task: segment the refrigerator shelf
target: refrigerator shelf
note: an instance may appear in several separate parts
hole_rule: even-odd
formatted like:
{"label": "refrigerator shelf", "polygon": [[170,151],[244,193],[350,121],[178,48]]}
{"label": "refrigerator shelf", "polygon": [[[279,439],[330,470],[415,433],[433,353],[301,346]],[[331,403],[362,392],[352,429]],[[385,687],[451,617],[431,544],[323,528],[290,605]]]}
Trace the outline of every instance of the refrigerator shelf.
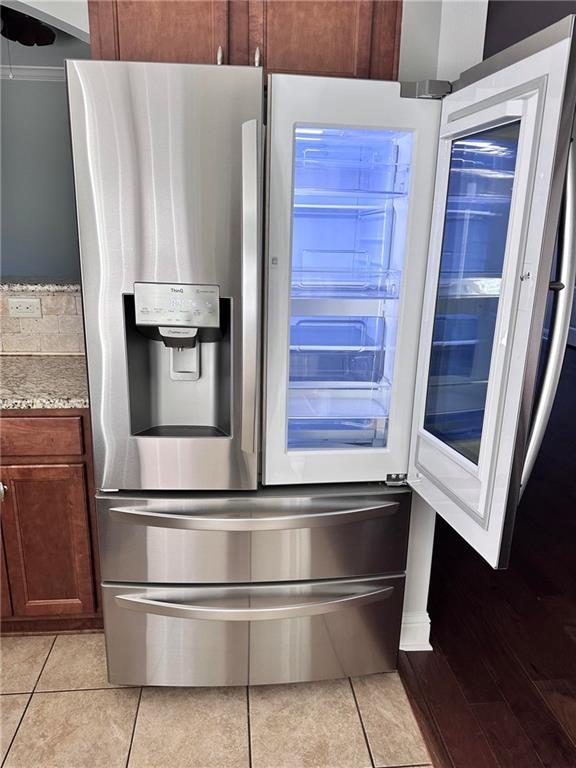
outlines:
{"label": "refrigerator shelf", "polygon": [[310,216],[328,216],[332,217],[335,215],[360,217],[386,214],[386,206],[380,205],[380,206],[367,202],[334,203],[298,202],[295,201],[293,207],[293,213],[295,217]]}
{"label": "refrigerator shelf", "polygon": [[392,174],[399,171],[408,171],[410,167],[408,163],[401,163],[392,158],[382,156],[378,149],[367,151],[364,146],[354,151],[349,144],[331,144],[330,148],[306,148],[301,153],[297,152],[295,165],[296,169],[316,170],[320,172],[332,168],[366,172],[376,175],[384,171]]}
{"label": "refrigerator shelf", "polygon": [[433,347],[449,347],[472,346],[478,344],[478,339],[452,339],[446,340],[442,340],[435,340],[431,343]]}
{"label": "refrigerator shelf", "polygon": [[387,203],[391,199],[398,197],[407,197],[409,191],[401,189],[369,189],[357,187],[347,187],[307,186],[299,186],[294,189],[294,199],[312,197],[310,198],[347,199],[354,199],[356,198],[382,200]]}
{"label": "refrigerator shelf", "polygon": [[365,380],[338,380],[334,379],[300,380],[292,379],[289,387],[289,391],[296,390],[310,390],[335,391],[340,390],[345,392],[352,391],[356,392],[386,390],[390,389],[390,382],[385,379],[379,381]]}
{"label": "refrigerator shelf", "polygon": [[456,279],[450,278],[441,278],[439,283],[438,294],[439,298],[477,298],[481,297],[496,298],[500,297],[502,277],[465,277]]}
{"label": "refrigerator shelf", "polygon": [[299,294],[291,297],[291,315],[293,319],[300,317],[336,317],[345,318],[352,317],[373,318],[384,317],[388,314],[391,307],[397,310],[397,303],[396,299],[381,298],[371,295],[348,296],[332,295],[321,295],[313,294],[309,296]]}
{"label": "refrigerator shelf", "polygon": [[350,419],[366,419],[383,418],[388,416],[388,386],[379,390],[373,387],[363,392],[346,390],[316,390],[294,389],[290,386],[288,401],[288,415],[289,421],[296,419],[300,420],[311,419],[319,420]]}
{"label": "refrigerator shelf", "polygon": [[365,419],[324,421],[306,420],[288,420],[288,449],[293,450],[333,450],[365,447],[376,448],[385,447],[387,440],[388,418],[375,420]]}
{"label": "refrigerator shelf", "polygon": [[[343,295],[370,298],[399,299],[401,272],[396,270],[389,270],[373,265],[338,269],[330,268],[303,269],[293,268],[291,286],[293,296],[338,296]],[[317,261],[327,261],[331,256],[330,252],[319,251]],[[338,252],[334,252],[333,258],[342,257]]]}
{"label": "refrigerator shelf", "polygon": [[[366,352],[379,352],[387,349],[382,345],[373,344],[361,345],[312,345],[306,345],[290,344],[290,351],[298,353],[322,353],[327,352],[332,354],[337,353],[351,353],[360,354]],[[467,343],[476,343],[473,341]]]}

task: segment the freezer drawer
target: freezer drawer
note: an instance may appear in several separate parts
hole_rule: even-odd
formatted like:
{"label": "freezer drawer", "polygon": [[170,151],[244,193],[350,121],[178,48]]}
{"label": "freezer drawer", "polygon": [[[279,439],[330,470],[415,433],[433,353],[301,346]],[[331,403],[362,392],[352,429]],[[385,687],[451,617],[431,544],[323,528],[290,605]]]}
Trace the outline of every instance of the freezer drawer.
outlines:
{"label": "freezer drawer", "polygon": [[97,502],[102,576],[104,581],[151,583],[231,583],[289,581],[353,577],[405,570],[410,497],[408,493],[342,496],[301,496],[281,497],[249,496],[230,498],[165,499],[118,497],[99,498]]}
{"label": "freezer drawer", "polygon": [[242,685],[308,681],[391,671],[396,666],[404,588],[404,575],[380,578],[280,585],[237,586],[229,587],[102,585],[109,679],[114,684],[184,686]]}

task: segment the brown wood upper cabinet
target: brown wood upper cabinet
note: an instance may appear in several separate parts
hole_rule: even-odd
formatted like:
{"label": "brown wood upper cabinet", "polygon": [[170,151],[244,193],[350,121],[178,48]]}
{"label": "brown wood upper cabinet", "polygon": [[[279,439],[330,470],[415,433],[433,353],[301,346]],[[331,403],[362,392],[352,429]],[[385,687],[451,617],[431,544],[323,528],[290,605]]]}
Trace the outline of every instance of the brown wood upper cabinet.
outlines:
{"label": "brown wood upper cabinet", "polygon": [[391,79],[396,76],[396,50],[399,46],[399,27],[401,3],[388,0],[249,0],[249,36],[250,64],[259,48],[265,71],[347,77]]}
{"label": "brown wood upper cabinet", "polygon": [[215,63],[221,46],[223,63],[253,66],[258,50],[261,64],[267,72],[279,72],[365,78],[392,79],[396,78],[400,39],[401,0],[89,0],[92,53],[94,58],[128,60]]}
{"label": "brown wood upper cabinet", "polygon": [[194,63],[217,63],[218,49],[222,48],[223,62],[228,61],[229,5],[228,0],[89,0],[92,57],[98,59],[110,59]]}

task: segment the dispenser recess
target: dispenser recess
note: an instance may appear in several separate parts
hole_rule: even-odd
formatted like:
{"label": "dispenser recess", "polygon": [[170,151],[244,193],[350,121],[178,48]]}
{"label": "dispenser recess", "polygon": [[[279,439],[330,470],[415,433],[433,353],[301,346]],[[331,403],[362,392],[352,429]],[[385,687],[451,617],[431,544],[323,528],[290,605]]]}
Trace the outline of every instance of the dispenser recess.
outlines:
{"label": "dispenser recess", "polygon": [[230,435],[231,397],[231,367],[229,322],[230,300],[220,298],[219,286],[212,285],[136,282],[133,295],[124,295],[124,304],[132,435],[157,436],[221,437]]}

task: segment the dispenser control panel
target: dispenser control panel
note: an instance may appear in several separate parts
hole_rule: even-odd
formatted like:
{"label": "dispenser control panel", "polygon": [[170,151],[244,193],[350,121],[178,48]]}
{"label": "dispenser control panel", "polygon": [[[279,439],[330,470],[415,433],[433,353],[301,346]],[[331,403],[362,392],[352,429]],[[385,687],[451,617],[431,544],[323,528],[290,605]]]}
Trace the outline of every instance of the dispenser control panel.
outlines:
{"label": "dispenser control panel", "polygon": [[215,285],[153,283],[134,283],[135,318],[137,325],[156,326],[181,326],[201,328],[216,328],[220,326],[219,307],[219,286]]}

